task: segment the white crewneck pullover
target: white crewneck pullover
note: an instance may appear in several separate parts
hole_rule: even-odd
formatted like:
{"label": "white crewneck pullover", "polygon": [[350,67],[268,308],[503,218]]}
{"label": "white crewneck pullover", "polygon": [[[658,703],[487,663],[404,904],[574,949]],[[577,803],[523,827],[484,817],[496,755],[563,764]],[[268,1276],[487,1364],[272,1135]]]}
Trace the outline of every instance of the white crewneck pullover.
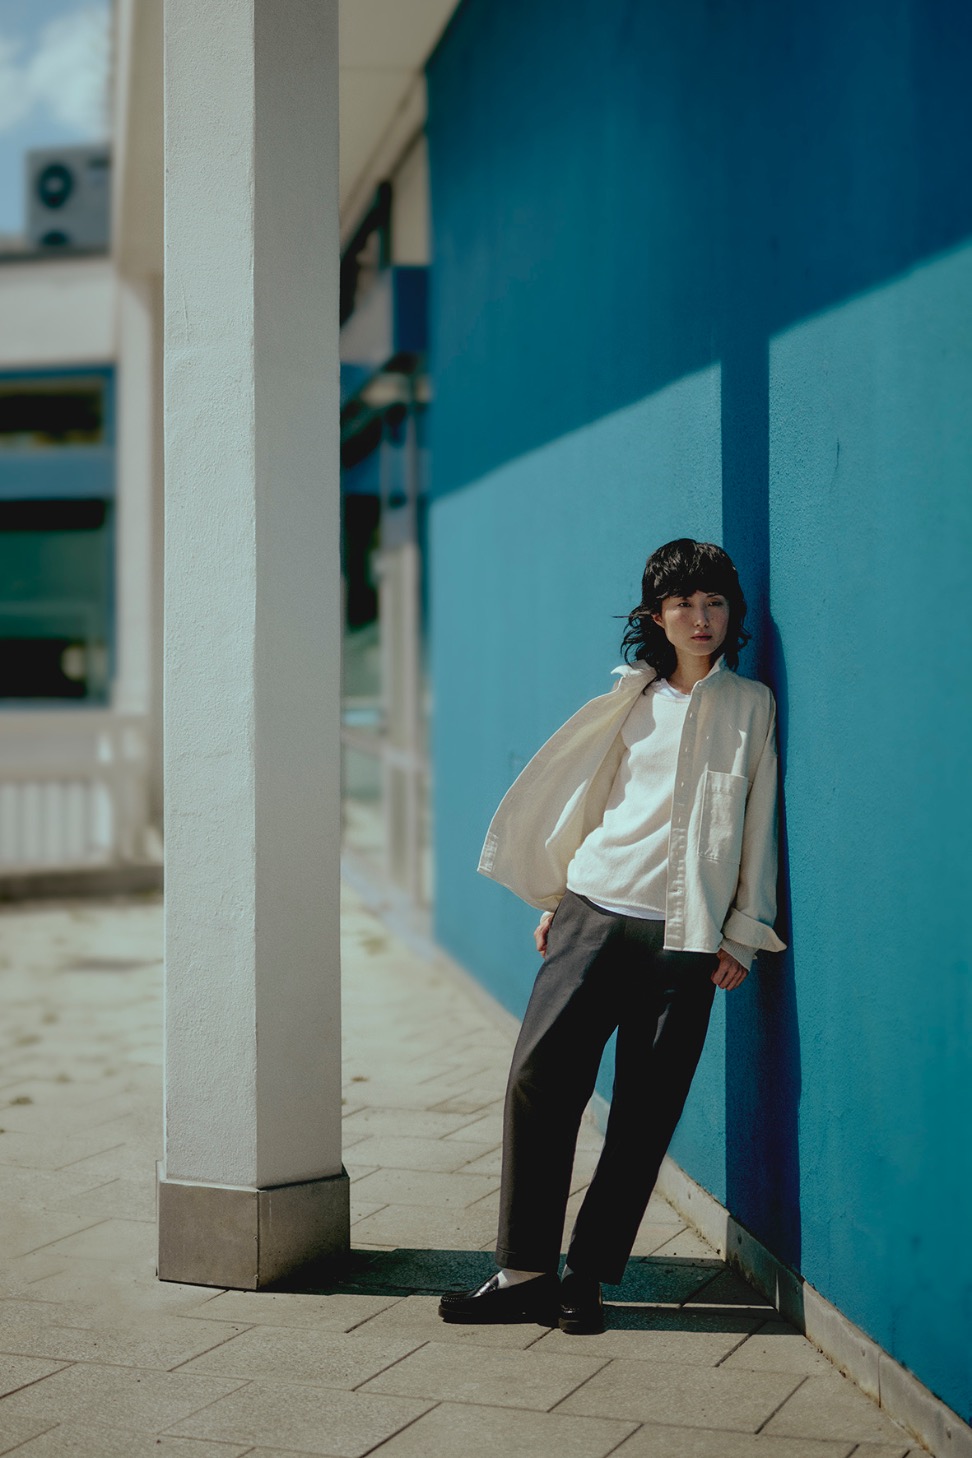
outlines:
{"label": "white crewneck pullover", "polygon": [[691,697],[662,679],[653,681],[636,701],[620,730],[625,749],[600,824],[586,836],[567,867],[567,888],[608,910],[646,919],[664,919],[667,893],[668,847],[677,759],[687,705]]}

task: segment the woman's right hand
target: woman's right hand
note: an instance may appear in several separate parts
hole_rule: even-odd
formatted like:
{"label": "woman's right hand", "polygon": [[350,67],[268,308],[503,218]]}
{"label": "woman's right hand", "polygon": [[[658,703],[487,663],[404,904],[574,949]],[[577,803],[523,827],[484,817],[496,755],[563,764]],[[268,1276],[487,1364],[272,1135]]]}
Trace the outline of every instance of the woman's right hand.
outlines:
{"label": "woman's right hand", "polygon": [[554,912],[545,912],[534,932],[534,939],[537,950],[542,957],[546,957],[548,930],[554,916]]}

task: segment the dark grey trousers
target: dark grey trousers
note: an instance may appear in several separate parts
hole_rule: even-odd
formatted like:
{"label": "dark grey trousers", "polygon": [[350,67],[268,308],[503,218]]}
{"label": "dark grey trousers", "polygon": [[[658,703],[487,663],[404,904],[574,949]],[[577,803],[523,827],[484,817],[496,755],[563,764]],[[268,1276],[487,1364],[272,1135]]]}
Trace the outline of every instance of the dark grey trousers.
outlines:
{"label": "dark grey trousers", "polygon": [[547,955],[536,981],[515,1049],[506,1096],[497,1262],[503,1267],[554,1272],[558,1266],[575,1149],[581,1116],[592,1094],[603,1048],[617,1028],[615,1080],[603,1150],[575,1223],[566,1256],[570,1267],[610,1284],[619,1282],[686,1098],[704,1044],[715,987],[710,978],[718,960],[715,954],[663,951],[663,923],[606,912],[568,891],[549,929]]}

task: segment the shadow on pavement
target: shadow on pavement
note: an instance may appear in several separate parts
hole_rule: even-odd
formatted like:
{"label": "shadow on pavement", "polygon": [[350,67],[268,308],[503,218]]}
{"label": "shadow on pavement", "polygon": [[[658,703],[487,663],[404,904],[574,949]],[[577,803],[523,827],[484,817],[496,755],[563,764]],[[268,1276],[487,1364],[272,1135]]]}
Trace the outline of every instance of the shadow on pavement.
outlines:
{"label": "shadow on pavement", "polygon": [[[607,1326],[620,1329],[671,1330],[734,1330],[739,1322],[776,1313],[770,1304],[720,1260],[649,1256],[631,1258],[621,1284],[605,1288]],[[345,1267],[338,1273],[331,1267],[307,1267],[272,1289],[307,1294],[375,1294],[398,1296],[439,1294],[446,1290],[474,1288],[496,1270],[491,1254],[479,1251],[398,1248],[392,1251],[353,1250]]]}

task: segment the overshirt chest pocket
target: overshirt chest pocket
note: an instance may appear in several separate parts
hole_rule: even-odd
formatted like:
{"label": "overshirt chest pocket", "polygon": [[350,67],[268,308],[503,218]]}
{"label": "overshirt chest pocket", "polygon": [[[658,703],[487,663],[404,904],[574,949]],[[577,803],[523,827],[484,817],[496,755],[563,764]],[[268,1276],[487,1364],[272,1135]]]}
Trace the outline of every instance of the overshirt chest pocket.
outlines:
{"label": "overshirt chest pocket", "polygon": [[715,861],[738,862],[741,851],[748,781],[747,776],[706,770],[703,782],[703,792],[699,828],[698,851],[700,858]]}

